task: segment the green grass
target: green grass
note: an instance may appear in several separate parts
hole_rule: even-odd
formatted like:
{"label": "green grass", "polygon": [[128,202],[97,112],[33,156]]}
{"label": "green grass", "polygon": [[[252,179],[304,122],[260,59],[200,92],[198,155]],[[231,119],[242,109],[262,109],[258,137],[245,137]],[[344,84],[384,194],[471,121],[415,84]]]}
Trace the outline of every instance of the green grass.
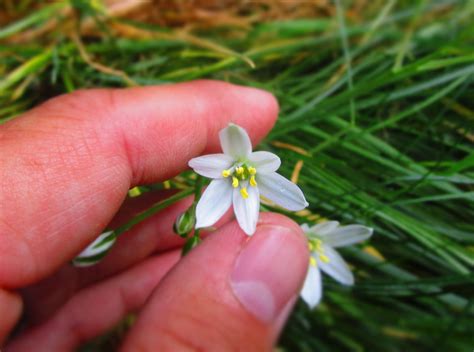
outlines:
{"label": "green grass", "polygon": [[[82,21],[95,18],[97,36],[82,36],[83,46],[93,60],[127,75],[102,72],[88,64],[79,53],[78,45],[60,30],[71,17],[58,15],[69,3],[47,4],[39,11],[29,13],[19,7],[17,19],[0,29],[0,118],[5,121],[52,96],[81,88],[160,84],[200,78],[213,78],[266,89],[278,96],[281,112],[277,125],[261,146],[278,154],[283,160],[281,172],[289,178],[297,161],[304,161],[298,182],[309,200],[311,214],[348,223],[359,223],[374,227],[375,234],[369,243],[381,256],[363,246],[342,250],[343,254],[354,267],[357,284],[350,290],[329,280],[325,281],[324,301],[313,313],[299,302],[281,338],[280,347],[287,351],[403,351],[407,350],[470,351],[474,346],[474,274],[474,147],[474,1],[375,1],[362,13],[346,16],[352,2],[335,1],[334,17],[277,20],[253,24],[247,29],[224,26],[194,31],[194,37],[184,36],[177,30],[129,20],[116,21],[149,34],[140,39],[117,35],[97,10],[82,1],[73,1]],[[45,25],[52,15],[59,18],[56,28],[39,38],[13,44],[9,41],[14,36]],[[305,149],[303,154],[282,146],[281,142]],[[292,215],[299,222],[307,221],[307,215]]]}

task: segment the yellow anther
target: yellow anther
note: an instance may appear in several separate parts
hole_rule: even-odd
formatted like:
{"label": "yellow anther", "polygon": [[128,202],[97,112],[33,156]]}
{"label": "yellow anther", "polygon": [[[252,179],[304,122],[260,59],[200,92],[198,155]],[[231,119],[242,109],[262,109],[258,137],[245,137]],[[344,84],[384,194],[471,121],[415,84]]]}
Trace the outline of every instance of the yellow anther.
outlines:
{"label": "yellow anther", "polygon": [[232,179],[232,186],[235,188],[237,188],[239,184],[239,179],[238,181],[237,177],[233,176]]}
{"label": "yellow anther", "polygon": [[242,167],[237,167],[236,170],[237,175],[241,176],[243,174],[244,170],[244,168]]}
{"label": "yellow anther", "polygon": [[225,178],[230,176],[231,174],[230,170],[223,170],[222,172],[222,176],[225,177]]}
{"label": "yellow anther", "polygon": [[256,187],[257,185],[257,183],[255,179],[255,176],[251,176],[250,180],[249,182],[251,186]]}
{"label": "yellow anther", "polygon": [[308,242],[308,247],[311,252],[313,252],[315,249],[315,247],[313,243],[312,242]]}
{"label": "yellow anther", "polygon": [[315,258],[311,256],[310,257],[309,259],[310,265],[315,267],[317,266],[317,262]]}
{"label": "yellow anther", "polygon": [[315,243],[316,250],[321,251],[322,249],[322,241],[318,239],[317,240],[316,238]]}
{"label": "yellow anther", "polygon": [[255,175],[257,171],[256,168],[252,167],[248,167],[247,169],[250,175]]}
{"label": "yellow anther", "polygon": [[240,193],[242,197],[242,198],[247,199],[249,196],[246,188],[244,187],[240,189]]}
{"label": "yellow anther", "polygon": [[330,261],[330,259],[325,255],[321,253],[320,255],[319,253],[319,256],[320,260],[324,262],[325,263],[329,263]]}

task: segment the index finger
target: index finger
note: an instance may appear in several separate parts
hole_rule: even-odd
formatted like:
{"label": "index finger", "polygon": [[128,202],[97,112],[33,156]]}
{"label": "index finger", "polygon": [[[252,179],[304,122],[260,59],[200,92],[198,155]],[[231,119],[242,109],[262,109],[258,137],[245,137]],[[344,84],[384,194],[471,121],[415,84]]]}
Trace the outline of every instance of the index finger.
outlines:
{"label": "index finger", "polygon": [[0,286],[11,288],[32,283],[47,275],[70,259],[102,231],[119,207],[131,186],[165,180],[186,169],[188,160],[204,152],[215,151],[218,147],[217,132],[231,122],[241,125],[248,131],[254,144],[270,130],[276,118],[278,109],[274,97],[264,91],[213,81],[198,81],[173,85],[115,90],[87,90],[55,98],[22,116],[0,127],[0,159],[2,167],[0,173]]}

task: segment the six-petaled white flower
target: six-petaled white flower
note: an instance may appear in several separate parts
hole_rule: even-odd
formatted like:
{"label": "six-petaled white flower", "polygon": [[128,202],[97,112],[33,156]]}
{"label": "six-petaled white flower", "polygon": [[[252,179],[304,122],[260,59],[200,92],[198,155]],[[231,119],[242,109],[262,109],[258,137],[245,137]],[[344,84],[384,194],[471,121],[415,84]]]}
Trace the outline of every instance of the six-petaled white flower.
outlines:
{"label": "six-petaled white flower", "polygon": [[295,184],[275,172],[281,164],[279,157],[272,153],[264,151],[252,152],[252,146],[248,135],[244,129],[234,124],[230,125],[219,132],[220,142],[224,154],[212,154],[199,157],[190,160],[189,165],[198,174],[213,179],[202,195],[196,207],[196,228],[202,228],[212,226],[232,205],[239,225],[246,234],[252,235],[255,231],[259,213],[260,201],[260,195],[289,210],[294,211],[302,210],[308,205],[302,192]]}
{"label": "six-petaled white flower", "polygon": [[352,273],[343,259],[334,248],[350,245],[366,240],[372,235],[373,229],[360,225],[355,225],[339,226],[338,221],[329,221],[310,227],[306,224],[301,225],[302,229],[308,237],[308,244],[310,252],[310,264],[301,294],[302,298],[312,309],[318,304],[322,296],[322,285],[321,270],[342,284],[347,285],[353,285],[354,278]]}

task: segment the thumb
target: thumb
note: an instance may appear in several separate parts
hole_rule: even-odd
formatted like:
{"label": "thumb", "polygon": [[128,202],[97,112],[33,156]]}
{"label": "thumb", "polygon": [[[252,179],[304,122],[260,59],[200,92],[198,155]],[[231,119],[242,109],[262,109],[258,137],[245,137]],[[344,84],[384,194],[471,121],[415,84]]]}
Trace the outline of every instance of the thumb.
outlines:
{"label": "thumb", "polygon": [[270,351],[278,336],[280,330],[298,296],[308,265],[308,253],[306,241],[298,225],[279,214],[262,214],[256,233],[251,238],[245,235],[234,220],[209,237],[178,264],[160,285],[143,311],[124,343],[123,350],[156,351],[196,350],[213,351],[241,350],[246,351]]}

